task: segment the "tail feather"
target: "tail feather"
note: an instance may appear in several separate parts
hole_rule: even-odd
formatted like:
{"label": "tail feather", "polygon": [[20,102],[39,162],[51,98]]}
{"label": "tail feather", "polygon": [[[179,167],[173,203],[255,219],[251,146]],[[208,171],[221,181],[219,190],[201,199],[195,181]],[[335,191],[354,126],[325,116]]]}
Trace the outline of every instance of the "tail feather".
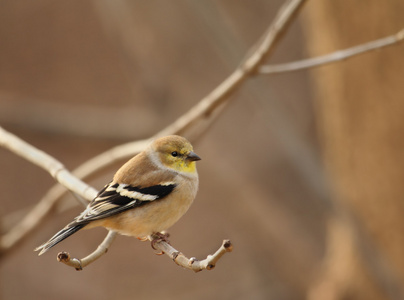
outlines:
{"label": "tail feather", "polygon": [[68,237],[81,229],[88,224],[78,224],[72,225],[70,224],[58,232],[49,240],[35,249],[34,251],[40,251],[38,255],[41,255],[48,251],[51,248]]}

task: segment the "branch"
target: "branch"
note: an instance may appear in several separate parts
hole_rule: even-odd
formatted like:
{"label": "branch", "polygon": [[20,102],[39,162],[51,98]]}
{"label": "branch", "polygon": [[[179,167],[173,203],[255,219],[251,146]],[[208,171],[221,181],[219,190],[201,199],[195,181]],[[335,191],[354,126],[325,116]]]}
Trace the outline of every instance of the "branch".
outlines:
{"label": "branch", "polygon": [[60,252],[57,256],[57,260],[65,264],[74,268],[79,271],[99,258],[107,252],[109,248],[112,244],[116,237],[117,233],[113,231],[109,231],[102,243],[98,246],[96,250],[86,257],[82,259],[71,258],[69,253],[65,252]]}
{"label": "branch", "polygon": [[326,55],[320,56],[313,58],[302,60],[281,64],[261,66],[259,69],[259,73],[265,75],[275,74],[306,69],[311,68],[330,63],[347,59],[354,56],[377,49],[398,44],[404,40],[404,29],[395,34],[387,37],[376,40],[363,44],[353,47],[331,53]]}
{"label": "branch", "polygon": [[220,248],[212,255],[208,255],[206,259],[200,261],[193,257],[188,259],[184,254],[174,248],[168,243],[164,241],[157,241],[154,245],[155,248],[162,251],[174,261],[178,265],[184,268],[192,270],[196,272],[201,271],[205,269],[210,270],[214,268],[217,262],[224,254],[233,250],[233,246],[230,240],[224,240]]}
{"label": "branch", "polygon": [[[256,71],[275,47],[281,36],[290,22],[305,2],[305,0],[287,0],[280,9],[274,20],[257,44],[235,71],[216,88],[186,113],[170,125],[156,134],[155,137],[173,134],[183,135],[194,129],[204,122],[206,127],[215,120],[226,103],[230,100],[229,96],[233,93],[249,78],[256,73]],[[66,189],[59,185],[55,185],[48,192],[17,226],[4,235],[0,241],[0,251],[4,252],[10,249],[36,228],[57,202],[65,193]],[[76,169],[72,173],[64,172],[67,177],[71,175],[77,182],[95,173],[118,161],[135,155],[144,149],[150,140],[142,140],[121,145],[113,148],[91,159]],[[76,189],[79,185],[84,190],[88,188],[87,184],[83,183],[76,186],[75,192],[82,194]],[[32,161],[43,167],[39,163]]]}
{"label": "branch", "polygon": [[172,124],[157,134],[163,136],[175,132],[180,135],[187,130],[198,121],[209,116],[211,112],[215,110],[220,104],[228,100],[230,95],[234,92],[248,79],[253,75],[259,67],[274,49],[289,23],[298,12],[306,0],[287,0],[279,10],[272,23],[261,38],[252,49],[247,56],[233,73],[218,86],[187,113],[178,119]]}
{"label": "branch", "polygon": [[[200,261],[193,258],[188,258],[179,251],[172,247],[168,242],[160,240],[157,236],[151,241],[156,240],[156,243],[153,244],[156,250],[159,250],[169,256],[178,266],[198,272],[205,269],[210,270],[214,268],[218,260],[226,253],[232,251],[233,246],[229,240],[224,240],[220,248],[212,255],[208,255],[206,259]],[[57,257],[57,260],[79,271],[99,258],[108,251],[108,249],[116,237],[116,232],[110,231],[104,240],[93,253],[82,259],[72,258],[68,252],[60,252]]]}
{"label": "branch", "polygon": [[0,145],[14,153],[22,157],[45,170],[62,185],[71,191],[78,194],[87,199],[91,200],[97,192],[97,191],[74,176],[68,171],[62,163],[46,153],[38,149],[0,127]]}

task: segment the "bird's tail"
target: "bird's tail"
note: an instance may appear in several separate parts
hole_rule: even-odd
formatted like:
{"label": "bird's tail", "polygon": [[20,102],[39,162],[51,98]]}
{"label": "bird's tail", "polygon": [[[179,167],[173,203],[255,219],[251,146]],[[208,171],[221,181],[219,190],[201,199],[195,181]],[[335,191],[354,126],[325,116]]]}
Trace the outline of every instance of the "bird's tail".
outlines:
{"label": "bird's tail", "polygon": [[58,232],[49,240],[35,249],[34,251],[40,251],[38,255],[41,255],[48,251],[51,248],[68,237],[73,234],[88,224],[86,223],[79,223],[79,224],[72,222],[73,223],[69,224],[64,228]]}

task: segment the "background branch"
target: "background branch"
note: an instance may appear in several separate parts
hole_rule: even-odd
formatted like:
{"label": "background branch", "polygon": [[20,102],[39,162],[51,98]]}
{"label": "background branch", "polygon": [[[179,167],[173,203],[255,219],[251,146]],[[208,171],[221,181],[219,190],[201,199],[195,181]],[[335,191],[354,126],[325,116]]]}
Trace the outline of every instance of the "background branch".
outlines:
{"label": "background branch", "polygon": [[366,43],[353,47],[342,50],[337,51],[329,54],[308,59],[282,64],[261,66],[259,69],[259,74],[267,75],[288,72],[311,68],[330,63],[347,59],[360,54],[400,43],[404,40],[404,29],[395,34],[390,36]]}

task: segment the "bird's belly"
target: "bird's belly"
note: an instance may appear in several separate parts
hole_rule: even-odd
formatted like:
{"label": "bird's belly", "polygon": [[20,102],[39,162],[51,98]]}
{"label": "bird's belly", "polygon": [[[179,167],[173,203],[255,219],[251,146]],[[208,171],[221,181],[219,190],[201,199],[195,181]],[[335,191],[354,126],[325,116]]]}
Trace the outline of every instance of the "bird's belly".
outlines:
{"label": "bird's belly", "polygon": [[151,202],[137,208],[132,209],[104,220],[99,220],[103,223],[99,225],[115,231],[121,234],[138,237],[145,237],[157,232],[165,231],[178,221],[186,212],[192,203],[195,196],[194,194],[184,193],[179,193],[175,191],[169,197]]}

